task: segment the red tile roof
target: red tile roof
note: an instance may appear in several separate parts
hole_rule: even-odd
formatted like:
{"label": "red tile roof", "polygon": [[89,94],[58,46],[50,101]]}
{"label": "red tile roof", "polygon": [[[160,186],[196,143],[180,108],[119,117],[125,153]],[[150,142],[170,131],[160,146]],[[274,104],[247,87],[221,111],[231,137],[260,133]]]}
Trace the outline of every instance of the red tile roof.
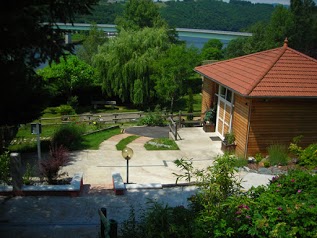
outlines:
{"label": "red tile roof", "polygon": [[248,55],[197,67],[195,69],[196,72],[222,85],[223,85],[244,96],[251,97],[317,97],[317,60],[288,47],[286,42],[283,47],[256,53]]}

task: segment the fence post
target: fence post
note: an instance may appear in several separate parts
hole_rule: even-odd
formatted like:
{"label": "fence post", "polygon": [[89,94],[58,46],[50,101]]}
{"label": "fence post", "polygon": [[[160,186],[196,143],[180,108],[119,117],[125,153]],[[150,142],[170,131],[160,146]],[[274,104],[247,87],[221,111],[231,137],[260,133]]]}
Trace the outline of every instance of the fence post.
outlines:
{"label": "fence post", "polygon": [[118,225],[116,221],[112,219],[109,220],[110,226],[109,234],[110,238],[117,238],[117,229]]}
{"label": "fence post", "polygon": [[[100,232],[101,238],[106,238],[105,233],[106,228],[104,224],[104,222],[100,216]],[[106,219],[107,217],[107,212],[106,208],[101,208],[100,211],[104,216]]]}
{"label": "fence post", "polygon": [[181,119],[182,113],[183,112],[179,111],[179,124],[178,122],[179,126],[180,128],[181,126]]}
{"label": "fence post", "polygon": [[175,136],[174,134],[175,138],[175,141],[177,141],[177,124],[175,122]]}

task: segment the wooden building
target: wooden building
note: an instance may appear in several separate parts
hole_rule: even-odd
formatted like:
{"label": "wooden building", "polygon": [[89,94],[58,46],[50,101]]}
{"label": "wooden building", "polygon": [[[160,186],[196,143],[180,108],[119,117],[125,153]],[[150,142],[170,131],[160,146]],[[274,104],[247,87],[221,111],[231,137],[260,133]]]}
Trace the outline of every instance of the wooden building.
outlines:
{"label": "wooden building", "polygon": [[268,145],[275,143],[288,145],[295,136],[303,135],[303,146],[317,141],[317,60],[288,47],[286,39],[283,47],[278,48],[201,66],[194,68],[201,75],[203,80],[202,101],[202,114],[214,106],[217,106],[216,132],[222,140],[227,132],[233,132],[236,139],[236,154],[243,156],[253,156],[258,153],[266,154]]}

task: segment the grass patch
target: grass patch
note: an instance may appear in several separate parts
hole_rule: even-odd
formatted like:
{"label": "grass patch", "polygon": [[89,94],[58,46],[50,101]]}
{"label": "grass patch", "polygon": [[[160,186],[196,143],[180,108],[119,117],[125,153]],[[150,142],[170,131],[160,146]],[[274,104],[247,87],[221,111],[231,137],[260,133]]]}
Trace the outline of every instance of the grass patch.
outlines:
{"label": "grass patch", "polygon": [[237,157],[234,163],[234,167],[238,167],[238,168],[247,166],[248,165],[248,161],[247,160],[243,158]]}
{"label": "grass patch", "polygon": [[117,144],[116,145],[117,150],[122,150],[130,143],[136,139],[140,137],[141,136],[135,135],[131,135],[133,136],[129,136],[123,139]]}
{"label": "grass patch", "polygon": [[289,160],[288,153],[288,149],[286,145],[277,144],[273,144],[269,146],[267,150],[269,155],[269,159],[270,165],[287,165]]}
{"label": "grass patch", "polygon": [[156,138],[147,142],[144,146],[146,150],[179,150],[179,148],[174,140],[166,138]]}
{"label": "grass patch", "polygon": [[112,137],[113,136],[121,133],[121,129],[119,128],[111,128],[113,129],[106,130],[83,136],[83,141],[80,146],[81,147],[76,149],[80,150],[85,149],[98,150],[101,143],[106,140]]}

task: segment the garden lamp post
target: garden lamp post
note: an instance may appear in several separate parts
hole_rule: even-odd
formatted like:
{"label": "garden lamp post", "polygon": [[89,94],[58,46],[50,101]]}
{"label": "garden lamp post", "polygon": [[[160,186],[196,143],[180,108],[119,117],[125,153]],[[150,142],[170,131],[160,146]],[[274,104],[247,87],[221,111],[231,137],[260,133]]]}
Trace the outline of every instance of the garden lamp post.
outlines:
{"label": "garden lamp post", "polygon": [[129,182],[129,160],[132,158],[133,154],[133,150],[131,148],[127,147],[125,147],[122,151],[122,155],[125,160],[127,161],[127,185]]}

